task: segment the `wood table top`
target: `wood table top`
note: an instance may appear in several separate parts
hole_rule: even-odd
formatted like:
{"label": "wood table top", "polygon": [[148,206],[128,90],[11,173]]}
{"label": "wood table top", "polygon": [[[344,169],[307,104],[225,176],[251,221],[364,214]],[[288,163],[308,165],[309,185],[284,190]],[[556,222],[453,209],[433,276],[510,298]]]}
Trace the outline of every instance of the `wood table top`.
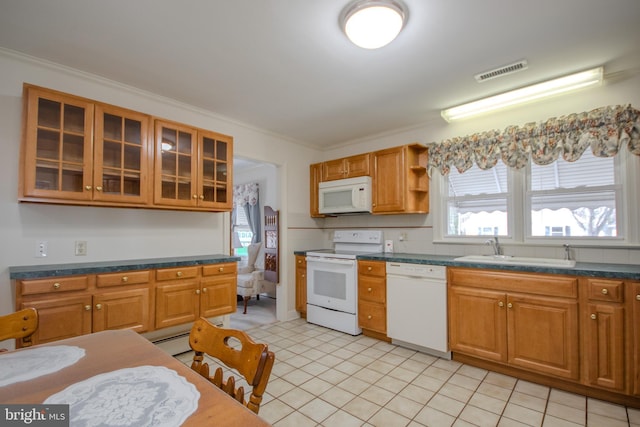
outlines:
{"label": "wood table top", "polygon": [[182,363],[157,347],[140,335],[130,330],[110,330],[3,353],[0,353],[0,365],[4,355],[28,352],[32,349],[48,346],[75,346],[85,350],[85,356],[73,364],[58,371],[25,381],[15,383],[0,387],[0,404],[41,404],[50,396],[59,392],[72,385],[98,375],[121,369],[151,365],[169,368],[195,386],[200,394],[197,409],[184,421],[183,426],[203,426],[207,425],[226,426],[269,426],[269,424]]}

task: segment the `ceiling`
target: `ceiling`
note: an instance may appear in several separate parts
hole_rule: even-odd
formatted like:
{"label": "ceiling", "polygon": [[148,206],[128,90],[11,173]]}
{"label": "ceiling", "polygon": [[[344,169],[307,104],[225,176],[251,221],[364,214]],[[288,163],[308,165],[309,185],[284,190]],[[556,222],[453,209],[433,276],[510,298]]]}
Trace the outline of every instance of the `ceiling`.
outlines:
{"label": "ceiling", "polygon": [[[0,0],[0,46],[87,72],[212,111],[217,115],[274,133],[307,145],[325,149],[356,139],[440,120],[439,110],[502,91],[604,64],[606,73],[640,73],[640,0],[455,0],[404,0],[409,10],[409,22],[396,40],[385,47],[374,51],[358,48],[348,41],[337,24],[339,14],[349,0],[13,0]],[[477,84],[473,75],[523,59],[529,61],[527,70]]]}

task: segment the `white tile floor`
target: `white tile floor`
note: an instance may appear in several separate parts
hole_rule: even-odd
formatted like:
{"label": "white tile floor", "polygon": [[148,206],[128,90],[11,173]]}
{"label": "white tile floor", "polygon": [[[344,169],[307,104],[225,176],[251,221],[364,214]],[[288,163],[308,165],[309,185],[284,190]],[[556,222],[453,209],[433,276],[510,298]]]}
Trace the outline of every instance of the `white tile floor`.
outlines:
{"label": "white tile floor", "polygon": [[[256,341],[267,343],[277,357],[260,411],[260,416],[277,427],[324,426],[328,427],[379,426],[383,427],[410,426],[458,427],[469,426],[619,427],[640,427],[640,409],[630,408],[573,394],[413,351],[361,335],[355,337],[308,323],[301,319],[251,329],[247,331]],[[189,364],[193,354],[187,353],[177,357]]]}

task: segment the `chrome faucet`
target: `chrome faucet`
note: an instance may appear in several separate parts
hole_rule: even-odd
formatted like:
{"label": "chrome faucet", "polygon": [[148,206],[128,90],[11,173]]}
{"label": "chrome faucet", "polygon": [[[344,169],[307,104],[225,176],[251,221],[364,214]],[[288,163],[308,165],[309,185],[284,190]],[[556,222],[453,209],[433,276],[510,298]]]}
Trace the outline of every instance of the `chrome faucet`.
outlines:
{"label": "chrome faucet", "polygon": [[502,247],[501,247],[497,236],[496,236],[492,239],[488,239],[485,243],[490,246],[491,246],[494,252],[494,255],[502,255]]}
{"label": "chrome faucet", "polygon": [[565,244],[563,245],[564,249],[564,259],[567,260],[571,260],[570,244]]}

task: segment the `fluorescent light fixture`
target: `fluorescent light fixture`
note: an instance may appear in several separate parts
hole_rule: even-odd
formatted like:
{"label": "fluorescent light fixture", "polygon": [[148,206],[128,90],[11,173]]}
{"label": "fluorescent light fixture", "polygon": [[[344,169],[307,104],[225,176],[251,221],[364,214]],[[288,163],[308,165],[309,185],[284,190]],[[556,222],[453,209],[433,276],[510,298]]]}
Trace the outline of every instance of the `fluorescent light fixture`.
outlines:
{"label": "fluorescent light fixture", "polygon": [[360,0],[352,3],[343,10],[340,20],[340,24],[348,38],[357,46],[367,49],[376,49],[385,46],[395,39],[403,27],[407,16],[406,9],[400,1],[392,0]]}
{"label": "fluorescent light fixture", "polygon": [[556,95],[581,88],[594,85],[601,84],[603,77],[603,67],[598,67],[593,69],[558,78],[511,91],[440,111],[442,117],[448,122],[465,118],[501,109],[518,104],[524,103]]}

